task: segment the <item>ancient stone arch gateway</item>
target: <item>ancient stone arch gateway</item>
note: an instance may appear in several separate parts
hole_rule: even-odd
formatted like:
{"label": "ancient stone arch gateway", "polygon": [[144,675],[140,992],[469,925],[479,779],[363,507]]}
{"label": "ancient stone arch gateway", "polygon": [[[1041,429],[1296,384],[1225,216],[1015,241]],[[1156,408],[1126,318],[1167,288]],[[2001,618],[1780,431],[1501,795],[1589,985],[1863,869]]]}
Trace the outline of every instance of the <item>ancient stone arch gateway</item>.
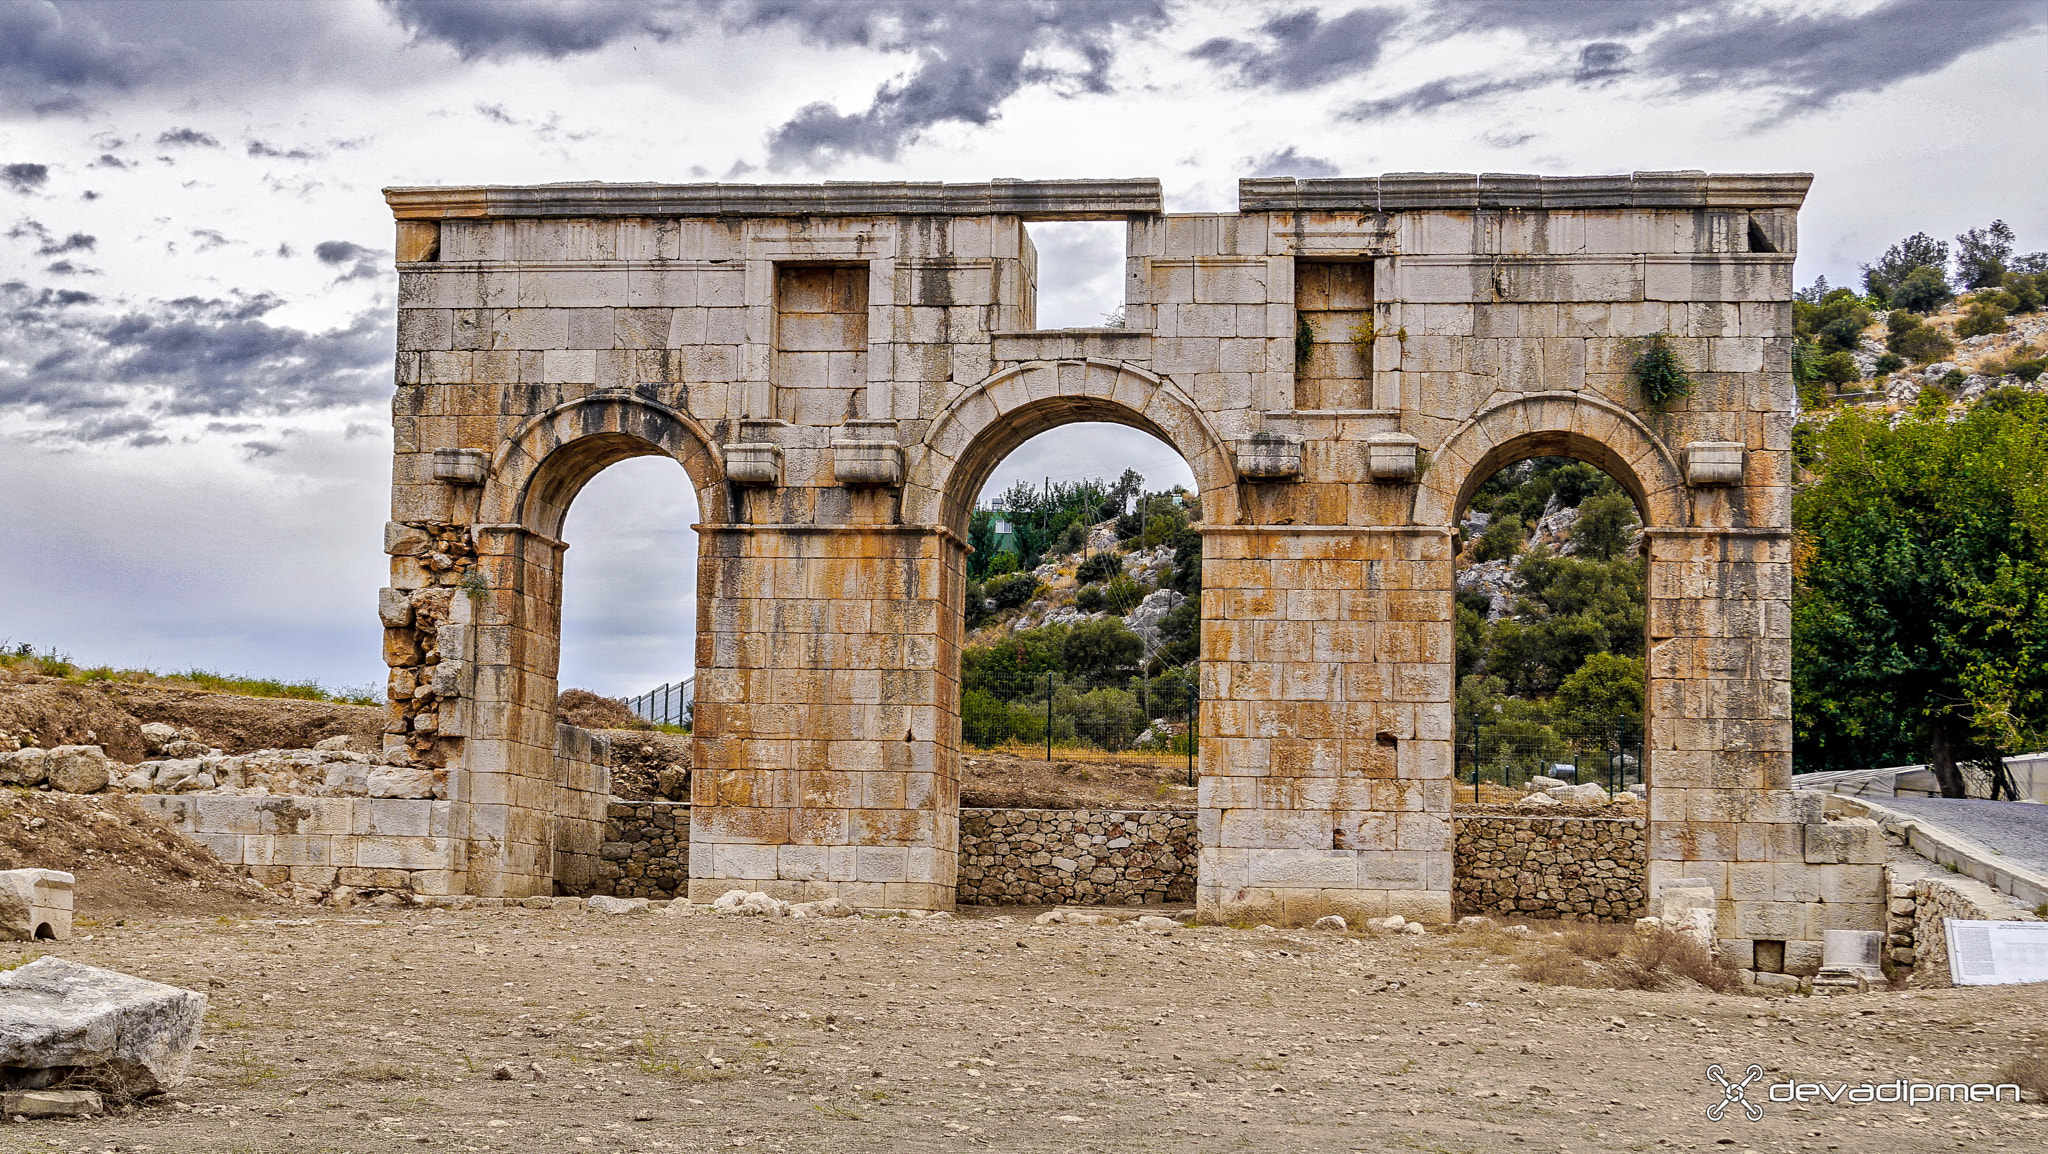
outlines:
{"label": "ancient stone arch gateway", "polygon": [[[1668,172],[1596,177],[1422,174],[1242,182],[1238,213],[1167,215],[1155,180],[781,186],[631,185],[393,189],[400,282],[391,589],[384,594],[393,751],[445,769],[452,817],[431,884],[484,895],[526,895],[590,876],[603,814],[603,771],[554,716],[563,514],[586,479],[623,457],[665,453],[687,471],[703,509],[691,895],[701,900],[735,886],[872,906],[946,908],[955,890],[965,515],[994,464],[1026,438],[1073,420],[1116,421],[1158,434],[1194,467],[1205,511],[1200,906],[1206,916],[1449,915],[1451,886],[1452,563],[1457,512],[1492,469],[1531,454],[1579,455],[1610,471],[1636,496],[1648,528],[1652,884],[1707,878],[1728,938],[1814,942],[1825,929],[1882,926],[1874,865],[1832,841],[1817,811],[1790,790],[1789,597],[1790,292],[1797,214],[1810,177]],[[1034,327],[1036,259],[1023,224],[1047,219],[1127,222],[1127,306],[1123,328],[1045,331]],[[1630,338],[1665,332],[1695,372],[1692,394],[1658,412],[1627,375]]]}

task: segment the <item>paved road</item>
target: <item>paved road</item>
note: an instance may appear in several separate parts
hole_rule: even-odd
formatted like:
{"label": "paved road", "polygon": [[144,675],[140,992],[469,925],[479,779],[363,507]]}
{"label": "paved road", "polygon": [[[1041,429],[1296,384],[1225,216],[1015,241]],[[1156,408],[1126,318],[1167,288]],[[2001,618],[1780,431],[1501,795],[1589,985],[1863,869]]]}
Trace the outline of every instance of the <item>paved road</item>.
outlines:
{"label": "paved road", "polygon": [[1920,798],[1873,798],[1873,803],[1914,816],[1948,829],[1983,846],[2000,851],[2003,857],[2039,872],[2048,872],[2048,805],[1998,801]]}

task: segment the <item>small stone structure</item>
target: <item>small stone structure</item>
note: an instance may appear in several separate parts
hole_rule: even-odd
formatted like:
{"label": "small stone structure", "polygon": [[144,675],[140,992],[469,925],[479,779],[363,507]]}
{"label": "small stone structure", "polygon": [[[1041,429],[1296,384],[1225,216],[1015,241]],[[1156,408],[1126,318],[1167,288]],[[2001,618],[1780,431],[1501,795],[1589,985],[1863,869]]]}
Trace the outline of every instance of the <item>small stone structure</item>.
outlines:
{"label": "small stone structure", "polygon": [[71,937],[74,904],[75,875],[67,872],[34,868],[0,871],[0,939],[68,941]]}
{"label": "small stone structure", "polygon": [[1459,813],[1453,817],[1456,834],[1453,869],[1455,913],[1502,917],[1557,918],[1576,921],[1633,922],[1647,912],[1647,823],[1644,818],[1548,817]]}
{"label": "small stone structure", "polygon": [[610,802],[601,853],[596,891],[621,898],[672,899],[688,893],[690,804],[654,801]]}
{"label": "small stone structure", "polygon": [[[1889,924],[1893,961],[1901,959],[1901,948],[1897,944],[1901,934],[1900,920],[1910,926],[1910,937],[1902,953],[1913,965],[1914,985],[1942,987],[1953,985],[1947,953],[1946,919],[1989,921],[2041,921],[2037,915],[2019,909],[2006,895],[1973,878],[1961,875],[1922,876],[1910,884],[1911,917],[1893,919]],[[1902,902],[1894,901],[1895,910]]]}
{"label": "small stone structure", "polygon": [[[527,896],[595,882],[606,808],[596,763],[566,747],[554,724],[566,510],[592,475],[629,456],[666,455],[687,472],[702,511],[690,897],[704,901],[735,888],[866,906],[948,908],[958,886],[959,688],[968,511],[1001,459],[1031,437],[1073,421],[1113,421],[1151,432],[1178,450],[1197,478],[1203,522],[1198,906],[1212,920],[1447,919],[1452,912],[1453,560],[1464,507],[1497,469],[1529,456],[1572,455],[1609,471],[1639,505],[1648,562],[1646,742],[1649,883],[1703,878],[1716,894],[1719,932],[1744,940],[1818,945],[1826,928],[1881,928],[1883,892],[1821,894],[1846,883],[1833,833],[1790,790],[1792,271],[1807,175],[1677,172],[1582,177],[1452,174],[1242,181],[1236,212],[1168,215],[1157,180],[392,188],[399,276],[390,587],[379,602],[391,672],[387,754],[446,776],[451,835],[464,847],[436,883],[479,896]],[[1026,223],[1110,219],[1126,224],[1123,327],[1043,331],[1034,321],[1038,264]],[[1653,406],[1630,376],[1641,341],[1658,334],[1691,370],[1691,392]],[[1855,906],[1870,924],[1833,924]]]}
{"label": "small stone structure", "polygon": [[1193,812],[1000,809],[961,809],[959,837],[961,859],[957,900],[963,904],[1006,905],[1137,905],[1194,900],[1197,816]]}

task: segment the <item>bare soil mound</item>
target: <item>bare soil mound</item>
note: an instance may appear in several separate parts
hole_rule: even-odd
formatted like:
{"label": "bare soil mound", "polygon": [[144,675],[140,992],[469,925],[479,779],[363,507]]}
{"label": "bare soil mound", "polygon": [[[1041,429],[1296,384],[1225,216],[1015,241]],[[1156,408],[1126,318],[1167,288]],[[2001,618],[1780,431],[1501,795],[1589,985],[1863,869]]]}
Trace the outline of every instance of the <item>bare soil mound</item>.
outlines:
{"label": "bare soil mound", "polygon": [[599,732],[609,740],[612,759],[611,795],[626,801],[688,801],[692,751],[692,737],[647,730],[607,729]]}
{"label": "bare soil mound", "polygon": [[650,730],[652,726],[629,710],[622,702],[581,689],[571,688],[558,695],[558,717],[562,722],[582,728],[596,730],[612,729],[635,730]]}
{"label": "bare soil mound", "polygon": [[41,675],[0,679],[0,730],[24,746],[99,745],[113,759],[132,764],[146,756],[139,726],[155,721],[193,730],[207,743],[232,754],[279,748],[308,748],[324,738],[348,736],[351,747],[366,753],[381,749],[384,712],[377,708],[283,698],[266,698],[111,682],[77,683]]}
{"label": "bare soil mound", "polygon": [[1197,791],[1188,785],[1185,758],[1072,761],[1029,759],[1002,752],[964,756],[960,805],[975,808],[1162,810],[1193,808]]}
{"label": "bare soil mound", "polygon": [[262,891],[224,865],[203,846],[180,835],[168,823],[119,795],[82,795],[11,790],[0,793],[0,869],[38,868],[62,870],[77,875],[76,906],[80,913],[97,917],[154,911],[220,909],[223,903],[246,903],[262,897]]}

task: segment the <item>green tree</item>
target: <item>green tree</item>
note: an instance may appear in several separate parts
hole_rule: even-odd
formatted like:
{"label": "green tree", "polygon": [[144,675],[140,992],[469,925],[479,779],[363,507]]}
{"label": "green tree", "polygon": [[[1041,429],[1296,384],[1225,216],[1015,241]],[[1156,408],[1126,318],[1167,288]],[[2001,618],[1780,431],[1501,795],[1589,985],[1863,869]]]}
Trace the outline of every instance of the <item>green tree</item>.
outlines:
{"label": "green tree", "polygon": [[1062,646],[1063,663],[1070,673],[1088,678],[1102,678],[1136,669],[1144,654],[1144,641],[1117,617],[1105,617],[1076,623],[1069,628]]}
{"label": "green tree", "polygon": [[1624,493],[1616,490],[1588,498],[1578,506],[1579,516],[1572,526],[1570,533],[1575,553],[1582,558],[1599,561],[1610,561],[1621,555],[1633,541],[1634,533],[1639,524],[1635,503]]}
{"label": "green tree", "polygon": [[1972,304],[1956,325],[1955,330],[1958,337],[1964,339],[1976,336],[2007,331],[2008,327],[2005,311],[1989,301]]}
{"label": "green tree", "polygon": [[2011,753],[2048,737],[2048,400],[2026,396],[1975,407],[1951,423],[1936,405],[1891,426],[1882,414],[1848,413],[1833,419],[1817,436],[1816,481],[1795,497],[1794,682],[1795,752],[1807,770],[1894,764],[1924,755],[1947,796],[1961,796],[1959,764],[1975,749]]}
{"label": "green tree", "polygon": [[1836,351],[1818,359],[1814,367],[1816,377],[1828,384],[1838,386],[1859,380],[1862,374],[1853,356],[1847,351]]}
{"label": "green tree", "polygon": [[1477,541],[1473,554],[1475,561],[1510,560],[1519,552],[1527,536],[1522,520],[1514,514],[1496,515]]}
{"label": "green tree", "polygon": [[1876,263],[1862,266],[1866,291],[1881,303],[1889,302],[1892,294],[1915,270],[1925,267],[1938,271],[1946,268],[1949,257],[1948,246],[1923,232],[1913,235],[1890,247]]}
{"label": "green tree", "polygon": [[1933,267],[1923,267],[1914,270],[1905,277],[1890,295],[1889,302],[1897,308],[1924,314],[1933,312],[1954,298],[1954,293],[1941,271]]}
{"label": "green tree", "polygon": [[1643,663],[1632,657],[1609,653],[1598,653],[1588,657],[1578,669],[1563,679],[1551,703],[1554,720],[1569,732],[1592,734],[1620,725],[1639,733],[1642,721],[1646,680]]}
{"label": "green tree", "polygon": [[2003,220],[1995,220],[1985,228],[1968,230],[1956,237],[1956,261],[1959,279],[1965,288],[1974,289],[1997,286],[2006,271],[2006,263],[2012,256],[2015,237],[2013,230]]}

